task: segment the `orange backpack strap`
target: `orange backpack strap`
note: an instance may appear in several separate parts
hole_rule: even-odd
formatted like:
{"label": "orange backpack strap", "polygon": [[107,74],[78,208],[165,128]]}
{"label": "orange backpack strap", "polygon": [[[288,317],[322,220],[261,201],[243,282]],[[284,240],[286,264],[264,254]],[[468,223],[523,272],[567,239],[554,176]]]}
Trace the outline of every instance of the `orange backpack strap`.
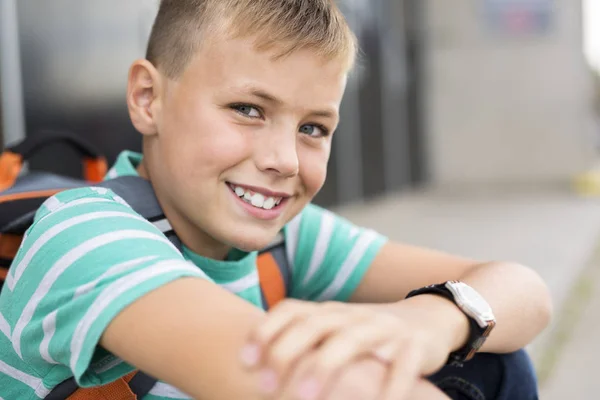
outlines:
{"label": "orange backpack strap", "polygon": [[21,243],[23,239],[23,235],[17,234],[12,234],[4,233],[0,235],[0,259],[5,259],[12,260],[17,253],[20,247]]}
{"label": "orange backpack strap", "polygon": [[258,254],[257,264],[263,301],[264,310],[270,309],[286,298],[289,292],[291,272],[285,249],[285,242],[283,234],[279,234],[272,244]]}
{"label": "orange backpack strap", "polygon": [[8,270],[20,246],[22,239],[22,235],[12,234],[0,234],[0,290],[8,275]]}
{"label": "orange backpack strap", "polygon": [[78,388],[74,378],[68,380],[55,387],[49,395],[45,397],[45,400],[141,400],[156,384],[157,380],[139,371],[135,371],[117,380],[104,386],[88,388]]}
{"label": "orange backpack strap", "polygon": [[81,388],[75,391],[72,395],[67,398],[69,400],[137,400],[138,398],[131,390],[128,383],[135,375],[136,371],[109,384],[103,386],[90,388]]}
{"label": "orange backpack strap", "polygon": [[22,156],[9,150],[5,150],[0,156],[0,191],[3,191],[13,186],[17,179],[21,171],[22,167]]}

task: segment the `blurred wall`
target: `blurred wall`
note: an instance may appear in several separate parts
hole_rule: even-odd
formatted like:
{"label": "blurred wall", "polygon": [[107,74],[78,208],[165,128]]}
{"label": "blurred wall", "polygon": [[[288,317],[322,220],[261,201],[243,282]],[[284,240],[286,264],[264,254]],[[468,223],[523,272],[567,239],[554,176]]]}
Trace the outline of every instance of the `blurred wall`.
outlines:
{"label": "blurred wall", "polygon": [[[45,0],[18,0],[16,9],[18,18],[26,132],[31,135],[48,130],[68,130],[84,137],[97,146],[112,163],[122,149],[140,150],[141,139],[130,122],[125,101],[128,68],[134,59],[143,56],[151,26],[157,10],[159,0]],[[327,183],[315,201],[323,206],[359,200],[406,188],[422,180],[422,153],[420,115],[415,99],[419,93],[418,76],[420,49],[420,24],[418,0],[339,0],[339,4],[356,33],[363,51],[361,59],[349,82],[341,109],[342,122],[335,140],[329,167]],[[31,161],[30,167],[73,176],[81,176],[81,165],[74,151],[62,144],[57,144],[44,150]]]}
{"label": "blurred wall", "polygon": [[[510,19],[503,19],[492,13],[494,4],[508,3],[512,0],[424,0],[426,4],[426,27],[427,31],[426,58],[427,90],[425,112],[428,119],[428,146],[430,177],[436,184],[523,183],[564,181],[590,165],[593,152],[590,130],[592,126],[591,81],[582,50],[582,14],[580,1],[570,0],[538,1],[538,4],[551,4],[547,21],[517,14]],[[505,25],[496,30],[493,24],[503,21]],[[532,0],[519,2],[532,4]]]}
{"label": "blurred wall", "polygon": [[[29,136],[44,130],[67,130],[79,134],[98,147],[112,162],[122,149],[141,150],[141,138],[130,122],[125,101],[128,68],[135,59],[144,56],[148,36],[159,0],[46,0],[18,0],[17,5],[22,67],[26,131]],[[31,167],[74,176],[81,176],[81,165],[76,153],[64,144],[56,144],[40,152],[30,163]]]}

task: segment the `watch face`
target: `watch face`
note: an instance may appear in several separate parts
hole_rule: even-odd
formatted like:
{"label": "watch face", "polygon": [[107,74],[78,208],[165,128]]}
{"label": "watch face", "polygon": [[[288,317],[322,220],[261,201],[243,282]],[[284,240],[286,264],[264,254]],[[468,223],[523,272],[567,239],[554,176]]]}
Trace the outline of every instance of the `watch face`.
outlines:
{"label": "watch face", "polygon": [[487,326],[489,322],[495,320],[491,307],[479,293],[469,286],[461,282],[448,282],[446,286],[454,295],[457,302],[464,312],[476,320],[482,328]]}

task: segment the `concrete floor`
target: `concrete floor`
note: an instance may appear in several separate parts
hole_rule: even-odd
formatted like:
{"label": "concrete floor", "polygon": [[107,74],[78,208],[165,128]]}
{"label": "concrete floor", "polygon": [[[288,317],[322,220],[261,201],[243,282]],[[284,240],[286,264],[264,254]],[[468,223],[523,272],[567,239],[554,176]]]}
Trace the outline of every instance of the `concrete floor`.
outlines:
{"label": "concrete floor", "polygon": [[[581,198],[566,188],[516,188],[503,190],[452,191],[430,190],[394,195],[370,202],[342,207],[334,210],[359,225],[370,227],[386,235],[392,239],[434,248],[483,260],[504,260],[520,262],[536,270],[547,283],[551,291],[556,310],[555,321],[529,348],[543,379],[542,400],[569,399],[583,400],[600,398],[600,381],[592,372],[600,355],[600,296],[597,289],[593,298],[578,293],[581,282],[590,287],[592,278],[587,276],[594,267],[596,249],[600,240],[600,200]],[[596,287],[600,287],[600,274],[593,274],[598,275]],[[577,325],[580,316],[585,322]],[[573,297],[578,301],[573,307]],[[593,348],[594,341],[599,343]]]}

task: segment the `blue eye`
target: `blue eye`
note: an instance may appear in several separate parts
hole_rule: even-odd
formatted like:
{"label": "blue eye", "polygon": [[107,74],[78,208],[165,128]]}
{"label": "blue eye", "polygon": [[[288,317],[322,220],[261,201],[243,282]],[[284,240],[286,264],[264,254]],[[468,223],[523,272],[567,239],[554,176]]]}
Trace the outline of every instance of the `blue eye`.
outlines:
{"label": "blue eye", "polygon": [[251,105],[245,104],[235,104],[237,105],[232,105],[231,108],[243,115],[253,118],[260,118],[261,116],[261,112],[255,107]]}
{"label": "blue eye", "polygon": [[307,135],[315,138],[328,136],[329,132],[326,128],[320,125],[308,124],[300,127],[300,132]]}

